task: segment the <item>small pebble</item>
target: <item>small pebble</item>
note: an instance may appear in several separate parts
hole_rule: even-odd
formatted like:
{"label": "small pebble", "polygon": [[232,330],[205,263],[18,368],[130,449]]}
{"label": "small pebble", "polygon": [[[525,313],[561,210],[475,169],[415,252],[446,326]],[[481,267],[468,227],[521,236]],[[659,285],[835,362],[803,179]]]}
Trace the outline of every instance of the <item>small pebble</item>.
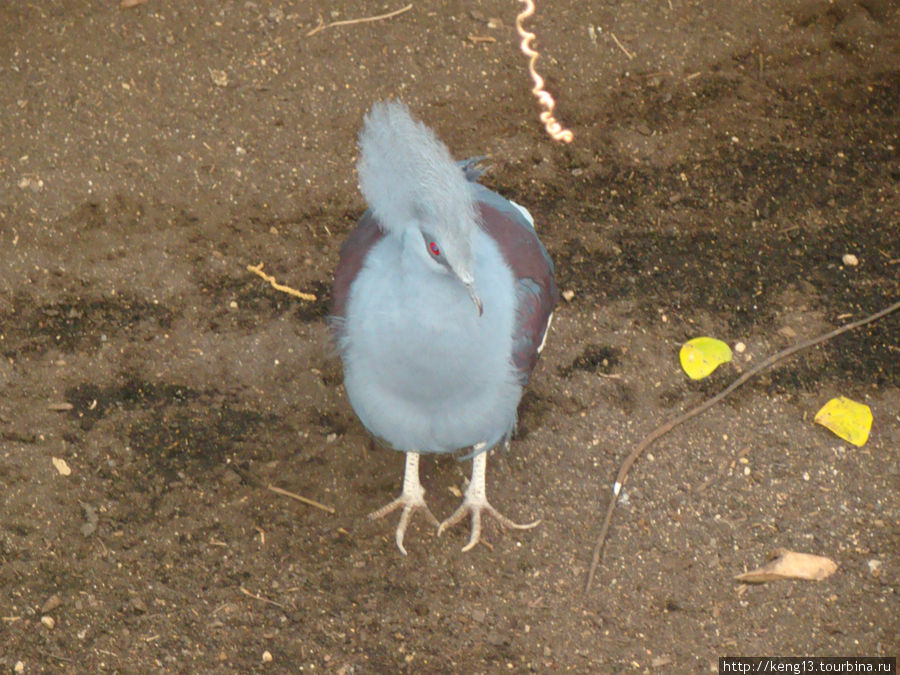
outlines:
{"label": "small pebble", "polygon": [[228,84],[228,75],[226,71],[216,69],[208,68],[209,74],[211,79],[216,86],[221,87],[226,87]]}
{"label": "small pebble", "polygon": [[734,351],[740,354],[744,353],[746,351],[746,347],[745,343],[741,342],[737,342],[734,347]]}
{"label": "small pebble", "polygon": [[33,192],[38,192],[42,191],[44,187],[44,183],[42,179],[27,176],[20,179],[17,184],[20,189],[27,189]]}
{"label": "small pebble", "polygon": [[57,608],[62,604],[61,600],[57,594],[53,594],[46,600],[41,609],[41,614],[48,614]]}
{"label": "small pebble", "polygon": [[562,291],[561,296],[562,294],[563,299],[568,302],[570,301],[574,298],[575,294],[576,293],[572,290],[567,290],[569,289]]}
{"label": "small pebble", "polygon": [[17,673],[23,673],[25,670],[25,664],[21,661],[17,661],[14,666],[14,672]]}
{"label": "small pebble", "polygon": [[273,658],[272,654],[267,650],[263,652],[262,656],[262,660],[264,663],[268,663],[272,662]]}
{"label": "small pebble", "polygon": [[50,616],[46,615],[41,617],[41,623],[47,628],[51,630],[55,627],[55,620]]}
{"label": "small pebble", "polygon": [[869,571],[873,576],[878,577],[880,576],[882,570],[883,564],[882,560],[872,559],[867,562],[867,564]]}
{"label": "small pebble", "polygon": [[490,630],[485,637],[485,641],[489,644],[495,647],[498,647],[504,644],[506,640],[501,632],[494,630]]}
{"label": "small pebble", "polygon": [[857,266],[859,262],[857,256],[847,253],[842,256],[842,261],[845,266]]}

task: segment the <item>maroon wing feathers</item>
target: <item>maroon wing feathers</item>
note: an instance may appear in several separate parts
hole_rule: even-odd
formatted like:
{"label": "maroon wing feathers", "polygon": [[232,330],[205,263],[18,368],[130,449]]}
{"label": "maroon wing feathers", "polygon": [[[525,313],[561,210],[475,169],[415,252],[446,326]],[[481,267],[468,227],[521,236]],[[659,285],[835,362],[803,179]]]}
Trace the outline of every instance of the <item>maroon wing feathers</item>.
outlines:
{"label": "maroon wing feathers", "polygon": [[341,247],[339,262],[335,272],[332,294],[331,316],[338,319],[338,326],[341,319],[345,318],[346,308],[349,297],[351,286],[365,262],[366,257],[371,249],[385,234],[375,220],[370,211],[366,211],[360,219],[356,227]]}
{"label": "maroon wing feathers", "polygon": [[483,228],[497,243],[516,280],[516,324],[514,328],[512,360],[519,372],[522,382],[526,383],[538,360],[539,353],[552,311],[558,300],[558,292],[553,275],[552,263],[533,229],[523,222],[519,222],[512,216],[481,202],[479,205]]}

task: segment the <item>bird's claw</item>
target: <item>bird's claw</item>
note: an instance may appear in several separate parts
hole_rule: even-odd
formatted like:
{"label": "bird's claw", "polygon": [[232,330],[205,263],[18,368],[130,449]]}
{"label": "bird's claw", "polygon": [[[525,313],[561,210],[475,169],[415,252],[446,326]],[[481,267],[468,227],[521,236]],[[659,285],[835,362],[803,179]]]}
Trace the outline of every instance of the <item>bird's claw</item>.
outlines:
{"label": "bird's claw", "polygon": [[369,514],[367,519],[372,520],[380,519],[402,507],[402,511],[395,535],[396,544],[403,555],[408,555],[403,543],[405,533],[413,513],[419,510],[423,511],[428,519],[434,525],[440,527],[439,522],[433,514],[424,499],[424,489],[410,494],[405,493],[385,506]]}
{"label": "bird's claw", "polygon": [[482,528],[482,511],[494,517],[502,527],[522,530],[535,528],[540,523],[541,519],[523,524],[516,523],[496,510],[486,499],[480,501],[470,500],[467,496],[458,509],[438,526],[438,537],[446,530],[462,521],[467,514],[471,513],[472,527],[470,538],[467,544],[462,549],[463,553],[471,550],[480,540]]}

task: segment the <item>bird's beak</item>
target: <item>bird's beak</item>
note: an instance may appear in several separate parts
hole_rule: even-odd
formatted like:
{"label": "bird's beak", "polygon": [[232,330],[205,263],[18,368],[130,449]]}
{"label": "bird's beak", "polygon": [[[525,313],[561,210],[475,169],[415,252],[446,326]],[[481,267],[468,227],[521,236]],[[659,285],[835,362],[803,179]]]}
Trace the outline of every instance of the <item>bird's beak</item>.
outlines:
{"label": "bird's beak", "polygon": [[483,306],[482,301],[477,292],[474,282],[465,284],[466,289],[470,297],[478,311],[480,317],[483,313]]}

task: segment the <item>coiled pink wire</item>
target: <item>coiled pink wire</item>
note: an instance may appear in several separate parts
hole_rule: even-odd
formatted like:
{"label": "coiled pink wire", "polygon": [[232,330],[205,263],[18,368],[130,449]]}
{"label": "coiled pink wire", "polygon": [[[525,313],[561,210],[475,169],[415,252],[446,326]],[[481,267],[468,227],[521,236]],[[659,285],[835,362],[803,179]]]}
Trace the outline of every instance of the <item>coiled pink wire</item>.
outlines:
{"label": "coiled pink wire", "polygon": [[537,98],[541,106],[544,110],[539,116],[545,127],[546,132],[555,140],[567,143],[571,142],[574,138],[573,132],[563,127],[553,115],[555,104],[553,97],[544,89],[544,79],[536,72],[535,65],[539,55],[529,44],[536,38],[535,34],[524,30],[522,22],[534,14],[535,8],[533,0],[519,0],[526,6],[516,18],[516,27],[521,40],[520,46],[523,53],[529,57],[528,69],[534,84],[532,92]]}

